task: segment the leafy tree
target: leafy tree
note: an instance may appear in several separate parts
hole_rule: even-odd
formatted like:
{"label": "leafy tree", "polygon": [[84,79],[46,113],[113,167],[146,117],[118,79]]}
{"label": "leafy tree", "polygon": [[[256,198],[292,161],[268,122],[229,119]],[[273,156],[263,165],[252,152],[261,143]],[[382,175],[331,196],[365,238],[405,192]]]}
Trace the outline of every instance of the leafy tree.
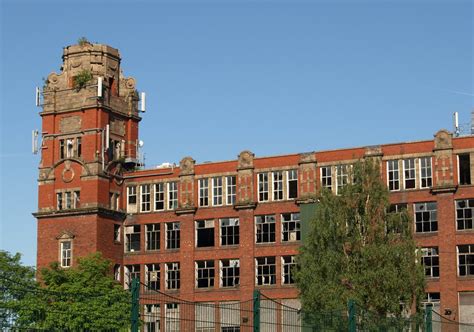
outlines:
{"label": "leafy tree", "polygon": [[298,268],[296,274],[297,284],[301,292],[303,307],[309,312],[318,312],[344,308],[348,300],[352,299],[360,306],[383,316],[390,315],[401,316],[405,310],[418,305],[423,295],[424,283],[423,267],[417,262],[415,241],[412,236],[410,219],[405,210],[400,213],[389,212],[388,190],[381,180],[379,163],[365,159],[353,166],[351,177],[353,182],[346,185],[338,195],[334,195],[327,189],[323,190],[319,198],[314,218],[311,222],[309,234],[305,240],[298,258]]}
{"label": "leafy tree", "polygon": [[13,255],[6,251],[0,250],[0,328],[7,327],[15,323],[24,304],[34,295],[24,290],[25,288],[30,289],[37,287],[37,284],[34,278],[35,273],[34,268],[21,265],[21,254],[17,253]]}

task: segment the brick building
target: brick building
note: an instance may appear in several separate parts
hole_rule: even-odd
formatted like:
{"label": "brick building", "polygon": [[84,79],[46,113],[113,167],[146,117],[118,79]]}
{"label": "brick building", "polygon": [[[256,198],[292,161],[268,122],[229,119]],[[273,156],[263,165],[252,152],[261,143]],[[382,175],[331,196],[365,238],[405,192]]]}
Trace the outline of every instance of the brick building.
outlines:
{"label": "brick building", "polygon": [[407,208],[412,217],[415,237],[422,250],[427,280],[427,300],[435,303],[436,309],[450,319],[474,322],[474,186],[474,136],[455,137],[447,130],[440,130],[430,140],[259,158],[249,151],[242,151],[236,160],[198,164],[190,157],[183,158],[179,165],[164,165],[148,169],[138,169],[138,125],[141,120],[134,78],[123,77],[118,50],[105,45],[85,43],[64,48],[62,72],[49,74],[43,92],[41,163],[39,169],[38,240],[38,269],[56,260],[65,268],[73,266],[76,258],[98,250],[115,263],[115,276],[127,287],[132,277],[137,276],[150,287],[190,301],[219,302],[251,299],[253,289],[260,289],[267,295],[293,307],[299,305],[291,273],[305,224],[314,208],[316,194],[324,186],[336,193],[348,180],[350,165],[362,158],[377,158],[381,163],[383,178],[389,188],[394,209]]}

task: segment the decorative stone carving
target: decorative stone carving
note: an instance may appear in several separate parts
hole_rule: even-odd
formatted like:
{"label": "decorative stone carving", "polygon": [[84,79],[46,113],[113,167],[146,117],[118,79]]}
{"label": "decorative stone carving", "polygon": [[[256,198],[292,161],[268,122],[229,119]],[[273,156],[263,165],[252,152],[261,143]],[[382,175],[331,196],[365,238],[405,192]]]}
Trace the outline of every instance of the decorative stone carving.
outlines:
{"label": "decorative stone carving", "polygon": [[189,157],[184,157],[180,162],[180,176],[185,175],[192,175],[194,174],[194,170],[195,160],[188,156]]}
{"label": "decorative stone carving", "polygon": [[254,167],[253,162],[255,155],[251,151],[245,150],[240,153],[238,157],[238,165],[237,169],[249,169]]}
{"label": "decorative stone carving", "polygon": [[66,183],[67,183],[71,182],[74,178],[75,174],[74,170],[71,166],[71,162],[70,160],[66,160],[64,164],[65,166],[62,172],[62,180]]}
{"label": "decorative stone carving", "polygon": [[61,133],[66,133],[71,132],[78,131],[81,129],[82,125],[82,118],[79,116],[70,116],[68,117],[64,117],[60,120],[60,124],[59,128]]}
{"label": "decorative stone carving", "polygon": [[135,84],[135,79],[131,78],[127,78],[125,82],[126,82],[126,87],[129,89],[135,89],[136,83]]}
{"label": "decorative stone carving", "polygon": [[316,156],[314,152],[309,152],[307,153],[301,153],[299,156],[299,164],[311,163],[315,163],[316,161]]}
{"label": "decorative stone carving", "polygon": [[63,230],[57,237],[56,235],[56,239],[59,240],[74,239],[75,237],[74,233],[68,230]]}
{"label": "decorative stone carving", "polygon": [[434,144],[435,145],[434,149],[435,151],[437,150],[452,149],[452,133],[444,129],[443,129],[439,131],[433,136],[435,137]]}
{"label": "decorative stone carving", "polygon": [[383,154],[382,149],[380,145],[375,145],[373,146],[369,146],[365,147],[365,152],[364,156],[367,157],[379,157],[383,156]]}

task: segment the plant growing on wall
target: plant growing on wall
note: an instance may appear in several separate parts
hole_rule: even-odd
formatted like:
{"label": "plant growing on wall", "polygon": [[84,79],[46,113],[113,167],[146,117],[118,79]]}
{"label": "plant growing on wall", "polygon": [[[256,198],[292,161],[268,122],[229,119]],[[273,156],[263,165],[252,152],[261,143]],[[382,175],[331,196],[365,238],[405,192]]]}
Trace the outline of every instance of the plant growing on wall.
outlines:
{"label": "plant growing on wall", "polygon": [[80,37],[77,42],[78,42],[78,45],[82,47],[83,46],[87,44],[89,44],[89,42],[86,37],[82,36],[84,37]]}
{"label": "plant growing on wall", "polygon": [[74,88],[78,91],[85,87],[88,82],[92,80],[92,74],[90,70],[84,69],[78,73],[74,78]]}

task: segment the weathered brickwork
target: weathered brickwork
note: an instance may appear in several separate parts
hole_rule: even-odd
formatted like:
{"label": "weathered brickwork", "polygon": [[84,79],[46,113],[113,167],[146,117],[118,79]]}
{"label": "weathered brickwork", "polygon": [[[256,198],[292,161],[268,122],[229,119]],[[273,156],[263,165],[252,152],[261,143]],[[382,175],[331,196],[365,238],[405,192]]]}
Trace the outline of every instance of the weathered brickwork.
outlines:
{"label": "weathered brickwork", "polygon": [[[315,204],[318,193],[324,185],[337,193],[338,187],[348,180],[344,172],[350,173],[350,165],[363,158],[374,158],[380,162],[382,179],[391,190],[390,201],[394,204],[404,203],[413,219],[413,231],[420,247],[437,247],[439,254],[439,276],[429,277],[426,292],[441,294],[440,310],[451,309],[450,319],[458,320],[459,314],[458,298],[460,292],[474,292],[474,274],[462,275],[458,262],[457,246],[474,244],[474,227],[467,221],[466,227],[459,227],[456,200],[474,200],[474,136],[454,138],[447,130],[441,130],[430,140],[260,158],[249,151],[242,151],[235,160],[200,164],[190,157],[183,158],[179,165],[155,169],[135,170],[135,164],[139,117],[134,79],[121,76],[119,52],[109,46],[88,44],[65,48],[63,73],[49,75],[44,98],[42,156],[39,169],[38,236],[38,268],[62,259],[61,242],[70,240],[73,266],[77,258],[98,250],[113,262],[118,278],[126,283],[131,265],[139,266],[141,282],[147,282],[146,264],[160,264],[160,290],[188,300],[212,302],[250,299],[254,289],[259,288],[268,296],[281,299],[295,299],[299,294],[285,273],[284,259],[298,254],[302,236],[299,227],[308,220],[298,220],[298,214],[304,204]],[[214,261],[214,287],[199,288],[196,281],[196,261]],[[238,285],[224,288],[221,267],[222,261],[239,259]],[[180,262],[180,289],[167,289],[166,263]],[[436,217],[424,222],[417,220],[416,205],[428,202],[436,202]],[[91,70],[93,77],[87,86],[79,91],[73,88],[74,75],[84,68]],[[104,77],[103,97],[97,97],[97,77]],[[263,273],[257,260],[269,257],[269,270]],[[110,148],[105,152],[104,137],[107,124],[110,129]],[[173,242],[178,233],[179,245]]]}

